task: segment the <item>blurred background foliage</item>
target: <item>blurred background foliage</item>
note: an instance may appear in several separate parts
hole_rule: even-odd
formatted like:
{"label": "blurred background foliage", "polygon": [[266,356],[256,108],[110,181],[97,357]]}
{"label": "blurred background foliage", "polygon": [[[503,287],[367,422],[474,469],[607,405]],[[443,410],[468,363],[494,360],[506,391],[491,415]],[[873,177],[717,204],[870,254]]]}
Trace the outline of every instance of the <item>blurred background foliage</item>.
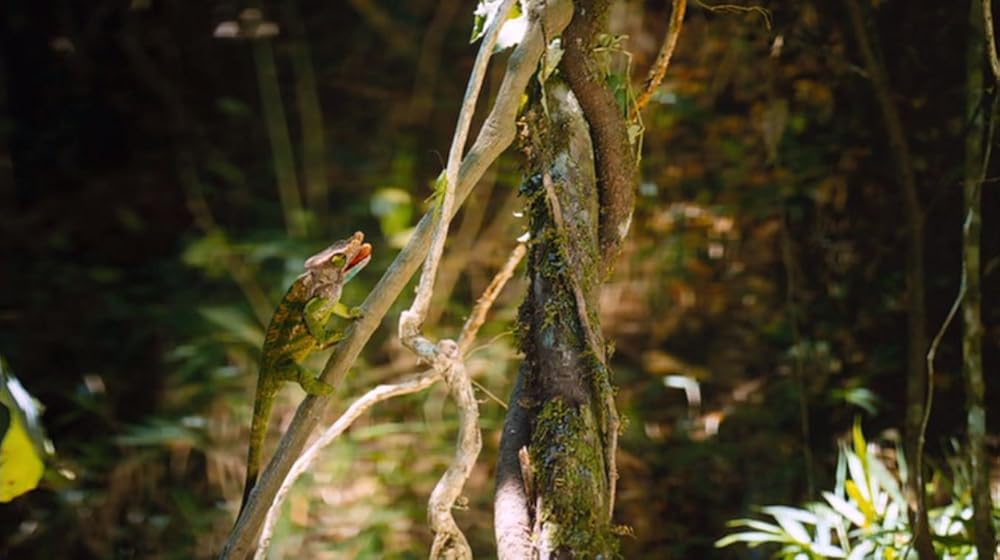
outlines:
{"label": "blurred background foliage", "polygon": [[[57,452],[52,464],[71,478],[48,476],[40,489],[0,507],[0,558],[209,558],[220,549],[238,505],[259,342],[270,310],[311,252],[360,228],[375,244],[375,260],[345,292],[347,302],[361,302],[423,211],[445,154],[474,50],[468,43],[474,5],[459,0],[337,3],[294,0],[260,6],[281,34],[258,40],[214,37],[212,31],[246,7],[240,3],[158,1],[33,2],[12,0],[0,9],[0,352],[46,411],[43,420]],[[635,531],[622,541],[625,557],[693,558],[741,556],[747,549],[713,547],[729,519],[748,516],[753,505],[814,501],[837,481],[838,443],[860,414],[867,433],[892,442],[902,425],[906,343],[902,203],[879,110],[839,2],[773,0],[752,11],[692,4],[668,76],[646,112],[640,192],[632,233],[602,297],[602,323],[618,349],[614,359],[620,409],[627,418],[616,519]],[[339,441],[288,502],[273,557],[418,558],[426,552],[425,499],[453,453],[454,412],[441,387],[379,406]],[[968,2],[919,3],[884,0],[866,3],[912,147],[927,224],[927,294],[931,327],[938,327],[958,289]],[[526,226],[518,217],[520,162],[512,153],[483,180],[459,216],[440,276],[431,328],[450,336]],[[928,435],[929,464],[937,474],[936,505],[949,503],[953,438],[962,438],[964,417],[959,328],[951,329],[938,353],[937,401]],[[469,366],[485,389],[505,399],[518,364],[510,333],[524,284],[516,279],[501,296]],[[484,451],[467,487],[468,509],[457,515],[479,556],[492,556],[492,471],[504,410],[483,392]],[[618,2],[612,18],[638,78],[652,62],[670,15],[669,2]],[[983,273],[986,372],[995,371],[1000,340],[1000,234],[996,227],[1000,195],[984,187]],[[366,388],[417,367],[395,341],[396,315],[391,312],[344,385],[331,415]],[[276,425],[285,425],[302,394],[290,387],[281,397]],[[995,374],[987,382],[987,403],[1000,402]],[[496,66],[486,80],[494,92],[503,68]],[[989,410],[989,433],[997,434],[997,416]]]}

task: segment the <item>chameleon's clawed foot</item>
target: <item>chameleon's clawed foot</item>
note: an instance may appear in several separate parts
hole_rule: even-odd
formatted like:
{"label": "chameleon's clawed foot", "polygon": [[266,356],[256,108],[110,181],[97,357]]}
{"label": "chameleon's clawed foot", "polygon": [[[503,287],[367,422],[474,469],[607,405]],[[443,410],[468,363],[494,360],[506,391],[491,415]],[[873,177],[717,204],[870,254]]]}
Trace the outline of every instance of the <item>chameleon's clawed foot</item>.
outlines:
{"label": "chameleon's clawed foot", "polygon": [[310,395],[321,396],[332,394],[334,390],[333,386],[317,378],[313,372],[301,369],[297,381],[304,391]]}
{"label": "chameleon's clawed foot", "polygon": [[334,391],[334,387],[327,383],[323,382],[319,382],[311,388],[314,389],[307,392],[310,394],[318,396],[324,396],[332,394]]}

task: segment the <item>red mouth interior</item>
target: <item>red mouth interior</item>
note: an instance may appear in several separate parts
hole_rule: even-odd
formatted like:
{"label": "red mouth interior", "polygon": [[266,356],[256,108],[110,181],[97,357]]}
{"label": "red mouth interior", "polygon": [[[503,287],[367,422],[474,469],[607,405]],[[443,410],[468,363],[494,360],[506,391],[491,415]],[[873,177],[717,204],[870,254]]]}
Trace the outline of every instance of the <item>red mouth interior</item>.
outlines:
{"label": "red mouth interior", "polygon": [[372,246],[368,243],[364,243],[359,249],[358,253],[354,257],[348,264],[345,270],[349,270],[356,266],[362,262],[369,258],[372,253]]}

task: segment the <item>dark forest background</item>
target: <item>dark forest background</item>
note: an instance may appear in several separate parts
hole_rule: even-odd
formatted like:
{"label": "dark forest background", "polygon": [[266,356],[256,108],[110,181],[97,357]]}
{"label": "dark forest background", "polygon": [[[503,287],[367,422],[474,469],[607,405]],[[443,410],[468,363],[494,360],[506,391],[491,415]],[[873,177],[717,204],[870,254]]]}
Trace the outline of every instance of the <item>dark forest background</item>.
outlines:
{"label": "dark forest background", "polygon": [[[473,4],[456,0],[396,2],[299,0],[261,6],[282,33],[264,43],[214,38],[212,30],[247,6],[238,3],[158,1],[35,2],[11,0],[0,6],[0,353],[45,409],[44,424],[56,447],[55,465],[75,475],[71,481],[50,476],[40,489],[0,507],[0,558],[212,558],[227,534],[238,506],[260,327],[306,255],[361,228],[375,245],[375,260],[348,288],[344,299],[359,303],[424,210],[444,157],[476,46],[469,46]],[[846,10],[840,2],[772,0],[757,10],[715,9],[693,2],[666,79],[643,114],[642,176],[630,238],[602,297],[602,326],[617,348],[613,361],[619,409],[625,417],[616,519],[635,533],[622,541],[625,558],[736,558],[746,549],[713,549],[728,519],[748,515],[755,504],[800,503],[833,484],[838,442],[859,416],[870,439],[890,444],[903,431],[907,346],[903,197],[883,119]],[[336,445],[306,486],[291,498],[276,553],[308,557],[421,558],[430,542],[422,511],[431,487],[450,457],[455,421],[440,386],[379,407]],[[938,330],[959,289],[967,117],[968,2],[862,2],[910,144],[924,219],[928,337]],[[433,329],[453,333],[527,225],[517,216],[522,162],[513,151],[472,194],[449,239]],[[959,322],[946,333],[939,348],[926,458],[938,484],[931,504],[948,502],[949,462],[962,446],[965,422]],[[992,169],[983,187],[982,283],[987,416],[992,462],[997,462],[1000,328],[1000,196]],[[470,366],[482,386],[505,400],[518,365],[511,329],[525,284],[517,279],[503,293]],[[492,475],[503,409],[483,393],[484,452],[466,490],[470,508],[456,515],[480,556],[492,555]],[[636,88],[654,58],[670,17],[670,2],[619,2],[612,21],[632,66]],[[397,315],[391,313],[345,384],[333,414],[365,388],[416,368],[394,338]],[[279,405],[279,424],[288,418],[301,395],[290,388]],[[299,180],[290,185],[274,172],[281,163],[294,166]],[[301,212],[280,203],[289,188],[301,193]],[[294,160],[271,149],[285,129]],[[690,402],[677,384],[697,382],[701,402]],[[266,117],[283,108],[284,126],[269,130]],[[994,87],[982,93],[981,111],[990,111]]]}

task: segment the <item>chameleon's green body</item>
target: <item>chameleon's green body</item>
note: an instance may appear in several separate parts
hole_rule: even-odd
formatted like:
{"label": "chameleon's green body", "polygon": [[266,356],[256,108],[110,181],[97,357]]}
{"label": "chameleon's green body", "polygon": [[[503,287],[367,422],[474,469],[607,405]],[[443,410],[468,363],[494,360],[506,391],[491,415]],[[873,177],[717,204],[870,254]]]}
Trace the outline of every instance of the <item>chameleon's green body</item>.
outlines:
{"label": "chameleon's green body", "polygon": [[317,395],[329,394],[334,388],[319,379],[301,363],[313,352],[327,348],[341,339],[343,333],[328,326],[333,316],[356,317],[339,300],[343,286],[370,260],[371,246],[362,242],[364,235],[358,232],[351,238],[336,243],[306,261],[306,272],[295,280],[276,309],[265,332],[253,410],[242,511],[257,480],[261,466],[263,448],[276,395],[284,382],[297,381],[307,393]]}

